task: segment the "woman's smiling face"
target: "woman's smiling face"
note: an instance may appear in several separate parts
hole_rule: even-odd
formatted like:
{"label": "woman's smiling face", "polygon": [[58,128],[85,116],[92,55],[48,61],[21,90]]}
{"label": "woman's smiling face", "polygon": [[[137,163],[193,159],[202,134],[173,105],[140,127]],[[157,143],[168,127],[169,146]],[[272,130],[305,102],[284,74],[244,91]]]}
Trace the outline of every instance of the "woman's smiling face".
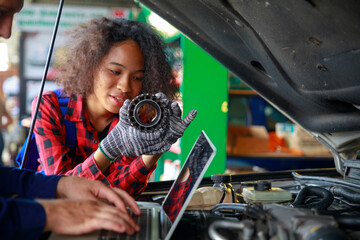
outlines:
{"label": "woman's smiling face", "polygon": [[121,107],[126,99],[132,99],[140,93],[142,88],[142,82],[145,69],[144,68],[144,56],[138,44],[132,40],[127,40],[115,44],[110,48],[109,53],[105,55],[94,75],[94,91],[90,96],[91,98],[95,97],[95,101],[92,101],[92,104],[97,104],[97,109],[101,111],[105,110],[112,113],[118,113]]}

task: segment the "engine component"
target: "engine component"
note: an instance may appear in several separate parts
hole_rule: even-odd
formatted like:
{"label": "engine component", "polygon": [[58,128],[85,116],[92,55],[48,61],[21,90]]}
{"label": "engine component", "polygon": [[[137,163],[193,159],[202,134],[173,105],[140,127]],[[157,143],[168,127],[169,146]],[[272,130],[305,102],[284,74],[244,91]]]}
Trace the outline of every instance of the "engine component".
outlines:
{"label": "engine component", "polygon": [[[237,221],[237,218],[230,217],[226,217],[213,214],[211,212],[202,210],[186,210],[182,218],[180,223],[176,229],[171,239],[174,240],[182,240],[185,238],[188,240],[210,240],[209,236],[208,231],[209,226],[215,221],[222,220]],[[226,239],[239,239],[237,231],[223,231],[220,229],[217,231]]]}
{"label": "engine component", "polygon": [[235,197],[235,193],[233,188],[231,184],[231,175],[229,174],[215,174],[211,176],[211,179],[214,183],[213,187],[221,189],[222,193],[222,196],[219,202],[220,203],[224,202],[225,197],[228,192],[230,192],[232,197],[232,201],[233,203],[237,202]]}
{"label": "engine component", "polygon": [[219,188],[215,187],[209,187],[203,187],[196,189],[187,208],[188,209],[211,209],[222,200],[222,202],[227,203],[232,203],[233,200],[231,195],[231,191],[229,190],[223,190]]}
{"label": "engine component", "polygon": [[344,165],[345,171],[344,169],[344,174],[355,181],[360,181],[360,162],[357,160],[348,160],[344,161]]}
{"label": "engine component", "polygon": [[338,186],[342,186],[355,189],[358,191],[360,190],[360,185],[357,183],[340,179],[336,178],[325,177],[317,176],[308,176],[300,175],[300,174],[296,172],[292,172],[292,177],[293,175],[294,180],[302,184],[307,185],[309,184],[322,186],[323,187],[336,185]]}
{"label": "engine component", "polygon": [[266,181],[258,181],[254,183],[252,187],[244,187],[242,190],[242,194],[245,201],[254,203],[257,202],[281,202],[288,201],[292,200],[292,194],[289,192],[281,188],[276,187],[272,187],[270,182]]}
{"label": "engine component", "polygon": [[242,233],[241,238],[238,239],[249,240],[251,240],[254,232],[254,222],[250,220],[237,221],[237,222],[233,221],[223,220],[218,220],[213,222],[212,222],[209,227],[208,232],[211,239],[216,240],[221,240],[225,239],[224,236],[219,233],[218,230],[220,228],[226,229],[234,231],[241,231]]}
{"label": "engine component", "polygon": [[[314,208],[319,210],[323,210],[328,208],[332,203],[334,199],[334,196],[327,190],[323,188],[314,186],[307,186],[300,190],[292,204],[292,206],[300,208]],[[311,202],[307,202],[308,198],[313,198]]]}
{"label": "engine component", "polygon": [[267,181],[257,181],[254,185],[254,190],[257,191],[264,191],[271,190],[271,182]]}
{"label": "engine component", "polygon": [[129,106],[128,115],[129,120],[132,125],[139,130],[145,132],[152,132],[162,127],[168,118],[168,111],[164,103],[160,101],[155,95],[149,94],[140,94],[132,100]]}
{"label": "engine component", "polygon": [[347,200],[351,201],[351,202],[359,204],[360,202],[360,194],[359,192],[354,190],[354,189],[349,188],[340,186],[334,186],[330,188],[330,192],[336,196],[338,196],[342,197]]}
{"label": "engine component", "polygon": [[265,204],[264,209],[268,210],[272,217],[275,219],[289,231],[296,235],[296,239],[303,240],[315,240],[322,239],[324,240],[347,239],[345,233],[338,228],[337,229],[338,224],[332,216],[316,215],[311,209],[306,209],[294,208],[277,204]]}

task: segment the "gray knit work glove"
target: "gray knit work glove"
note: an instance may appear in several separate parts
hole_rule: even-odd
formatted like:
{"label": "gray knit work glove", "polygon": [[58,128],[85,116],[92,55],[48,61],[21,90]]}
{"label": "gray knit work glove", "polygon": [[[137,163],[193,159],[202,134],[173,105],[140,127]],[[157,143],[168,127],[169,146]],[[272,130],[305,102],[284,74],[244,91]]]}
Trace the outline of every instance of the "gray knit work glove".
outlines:
{"label": "gray knit work glove", "polygon": [[149,133],[140,131],[133,127],[131,125],[128,119],[128,111],[130,100],[126,100],[120,110],[120,118],[119,122],[109,134],[103,139],[99,145],[100,149],[105,155],[108,159],[113,160],[120,155],[130,157],[139,156],[144,154],[149,155],[153,155],[158,153],[162,153],[169,150],[172,143],[166,141],[165,137],[166,133],[166,128],[161,128],[154,132]]}
{"label": "gray knit work glove", "polygon": [[184,132],[191,122],[193,121],[197,114],[197,111],[195,110],[190,111],[187,116],[183,119],[181,118],[182,116],[182,112],[179,106],[176,102],[172,102],[165,94],[161,93],[156,93],[155,96],[162,101],[166,103],[169,107],[170,111],[169,116],[170,124],[165,134],[165,139],[163,140],[171,144],[175,143],[180,137],[182,137]]}

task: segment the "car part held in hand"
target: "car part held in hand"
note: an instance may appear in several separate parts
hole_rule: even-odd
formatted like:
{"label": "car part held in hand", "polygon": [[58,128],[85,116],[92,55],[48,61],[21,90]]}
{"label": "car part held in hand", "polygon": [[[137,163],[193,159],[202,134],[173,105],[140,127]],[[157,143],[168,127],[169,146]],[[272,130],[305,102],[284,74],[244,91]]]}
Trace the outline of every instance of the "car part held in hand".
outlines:
{"label": "car part held in hand", "polygon": [[148,132],[152,132],[162,127],[168,118],[168,110],[164,102],[160,101],[155,95],[149,94],[140,94],[132,100],[129,106],[129,115],[128,115],[130,123],[136,128],[141,131]]}

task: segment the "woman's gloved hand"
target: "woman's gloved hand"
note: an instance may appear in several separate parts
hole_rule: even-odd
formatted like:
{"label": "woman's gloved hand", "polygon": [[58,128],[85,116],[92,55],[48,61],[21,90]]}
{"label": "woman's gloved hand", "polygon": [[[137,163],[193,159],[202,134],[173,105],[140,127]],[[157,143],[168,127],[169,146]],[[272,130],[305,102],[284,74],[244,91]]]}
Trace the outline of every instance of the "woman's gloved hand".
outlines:
{"label": "woman's gloved hand", "polygon": [[128,119],[128,111],[130,100],[126,100],[120,111],[120,119],[117,125],[101,142],[99,146],[108,159],[114,159],[121,155],[131,157],[143,155],[152,155],[168,151],[173,143],[182,136],[185,130],[196,116],[196,110],[192,110],[184,119],[181,119],[181,111],[177,103],[173,102],[163,93],[157,93],[156,96],[159,100],[164,102],[169,109],[169,120],[166,125],[153,132],[143,132],[133,127]]}
{"label": "woman's gloved hand", "polygon": [[182,112],[179,106],[176,102],[171,101],[165,94],[161,93],[158,93],[154,95],[161,101],[165,102],[165,103],[169,108],[169,125],[167,130],[165,134],[165,139],[163,139],[171,145],[174,143],[181,137],[182,137],[184,132],[191,122],[193,121],[197,114],[197,111],[195,110],[190,111],[187,116],[183,119],[181,118],[182,116]]}
{"label": "woman's gloved hand", "polygon": [[139,156],[143,154],[151,155],[167,151],[172,145],[164,140],[165,134],[165,129],[161,128],[154,132],[149,133],[138,130],[132,126],[128,119],[128,108],[131,100],[126,100],[120,110],[120,118],[119,122],[115,127],[101,142],[99,146],[103,153],[110,159],[114,159],[121,155],[130,157]]}

